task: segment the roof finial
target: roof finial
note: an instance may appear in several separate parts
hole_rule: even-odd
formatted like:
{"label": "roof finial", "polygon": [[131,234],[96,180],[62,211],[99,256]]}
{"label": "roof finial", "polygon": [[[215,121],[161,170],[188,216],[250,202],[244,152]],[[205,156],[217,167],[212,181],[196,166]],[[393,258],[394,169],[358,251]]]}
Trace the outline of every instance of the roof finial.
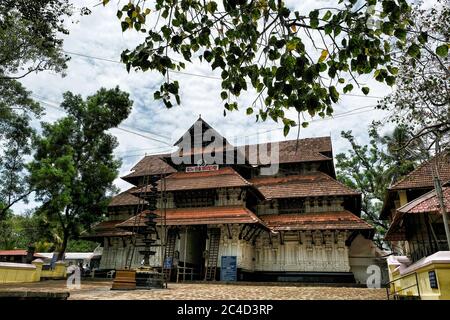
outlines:
{"label": "roof finial", "polygon": [[199,119],[201,119],[201,114],[199,114]]}

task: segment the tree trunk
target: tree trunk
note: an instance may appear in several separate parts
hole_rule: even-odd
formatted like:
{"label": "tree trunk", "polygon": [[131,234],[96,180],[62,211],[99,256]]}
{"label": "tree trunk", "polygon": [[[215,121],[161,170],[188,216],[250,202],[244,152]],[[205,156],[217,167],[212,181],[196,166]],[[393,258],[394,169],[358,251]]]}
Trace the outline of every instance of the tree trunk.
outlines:
{"label": "tree trunk", "polygon": [[66,252],[67,245],[69,238],[69,237],[68,233],[64,232],[63,237],[63,241],[60,248],[58,255],[58,261],[64,260],[65,250]]}

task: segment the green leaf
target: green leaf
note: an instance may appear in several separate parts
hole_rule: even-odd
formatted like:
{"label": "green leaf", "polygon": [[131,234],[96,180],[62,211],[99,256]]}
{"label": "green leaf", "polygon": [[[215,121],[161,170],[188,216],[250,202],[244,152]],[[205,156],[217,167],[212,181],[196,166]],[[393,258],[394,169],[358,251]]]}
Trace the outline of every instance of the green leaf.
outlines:
{"label": "green leaf", "polygon": [[445,45],[438,46],[436,49],[436,54],[441,57],[446,57],[448,54],[450,44],[443,44]]}
{"label": "green leaf", "polygon": [[329,9],[325,14],[322,19],[325,20],[329,20],[332,15],[332,13]]}
{"label": "green leaf", "polygon": [[222,91],[221,94],[221,96],[222,100],[226,100],[228,97],[228,95],[226,91]]}
{"label": "green leaf", "polygon": [[339,94],[335,87],[336,86],[330,86],[329,88],[329,92],[331,100],[335,103],[337,103],[339,98]]}
{"label": "green leaf", "polygon": [[413,43],[414,44],[411,44],[407,51],[407,54],[412,57],[415,58],[415,57],[419,57],[420,53],[420,48],[417,44]]}
{"label": "green leaf", "polygon": [[119,10],[118,10],[116,15],[120,20],[123,15],[123,12]]}
{"label": "green leaf", "polygon": [[283,133],[285,137],[287,136],[290,130],[290,126],[287,124],[285,125],[284,126]]}
{"label": "green leaf", "polygon": [[403,29],[397,28],[399,29],[395,29],[394,35],[400,40],[405,41],[406,39],[406,35],[407,33],[405,29]]}
{"label": "green leaf", "polygon": [[253,108],[249,107],[248,109],[247,107],[246,114],[249,115],[253,113]]}
{"label": "green leaf", "polygon": [[352,84],[348,84],[343,88],[343,92],[345,93],[349,92],[353,90],[353,86]]}
{"label": "green leaf", "polygon": [[364,87],[360,90],[366,95],[369,93],[370,89],[368,87]]}

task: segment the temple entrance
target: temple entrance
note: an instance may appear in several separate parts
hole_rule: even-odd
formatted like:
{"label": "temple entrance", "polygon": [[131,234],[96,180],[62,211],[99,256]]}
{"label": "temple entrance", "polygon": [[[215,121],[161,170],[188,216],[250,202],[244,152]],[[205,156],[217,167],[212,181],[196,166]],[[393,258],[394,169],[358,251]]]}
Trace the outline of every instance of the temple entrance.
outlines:
{"label": "temple entrance", "polygon": [[205,265],[205,259],[204,254],[206,247],[207,229],[205,225],[199,225],[195,226],[190,226],[182,227],[180,231],[180,237],[178,245],[178,254],[176,251],[174,256],[178,256],[177,271],[177,282],[182,281],[203,280]]}

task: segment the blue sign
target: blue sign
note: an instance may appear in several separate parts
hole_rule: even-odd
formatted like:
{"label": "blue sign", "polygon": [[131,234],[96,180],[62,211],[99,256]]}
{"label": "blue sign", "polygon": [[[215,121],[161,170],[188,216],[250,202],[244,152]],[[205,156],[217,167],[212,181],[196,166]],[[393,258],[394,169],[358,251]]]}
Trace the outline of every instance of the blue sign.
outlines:
{"label": "blue sign", "polygon": [[167,269],[171,269],[172,267],[173,261],[173,257],[166,257],[165,261],[164,262],[164,268]]}
{"label": "blue sign", "polygon": [[221,281],[237,281],[237,257],[235,256],[222,256],[221,258],[221,262],[220,277]]}

